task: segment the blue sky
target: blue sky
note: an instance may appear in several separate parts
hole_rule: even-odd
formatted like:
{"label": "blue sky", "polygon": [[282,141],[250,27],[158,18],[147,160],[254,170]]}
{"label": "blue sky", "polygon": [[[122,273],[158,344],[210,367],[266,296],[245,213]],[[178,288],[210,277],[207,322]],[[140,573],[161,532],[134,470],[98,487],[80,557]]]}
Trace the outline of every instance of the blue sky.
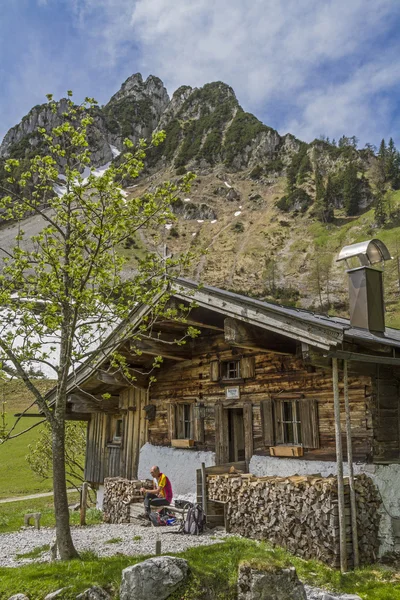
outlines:
{"label": "blue sky", "polygon": [[322,134],[337,138],[342,134],[358,136],[362,145],[369,141],[378,145],[381,138],[393,136],[400,147],[400,0],[0,0],[0,138],[36,104],[44,102],[45,93],[52,92],[58,98],[71,88],[78,100],[89,94],[104,104],[131,73],[154,74],[163,80],[170,94],[180,85],[200,86],[209,81],[222,80],[233,87],[242,106],[281,133],[291,132],[307,142]]}

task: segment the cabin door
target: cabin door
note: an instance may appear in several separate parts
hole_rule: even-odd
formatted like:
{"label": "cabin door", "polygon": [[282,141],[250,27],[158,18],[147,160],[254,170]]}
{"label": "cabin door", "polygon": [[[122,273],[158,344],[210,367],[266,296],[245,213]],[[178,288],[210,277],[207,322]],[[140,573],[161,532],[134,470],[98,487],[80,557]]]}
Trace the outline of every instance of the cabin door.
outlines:
{"label": "cabin door", "polygon": [[245,460],[245,440],[244,423],[243,408],[233,408],[231,409],[227,409],[228,417],[228,433],[229,453],[228,462],[236,462]]}

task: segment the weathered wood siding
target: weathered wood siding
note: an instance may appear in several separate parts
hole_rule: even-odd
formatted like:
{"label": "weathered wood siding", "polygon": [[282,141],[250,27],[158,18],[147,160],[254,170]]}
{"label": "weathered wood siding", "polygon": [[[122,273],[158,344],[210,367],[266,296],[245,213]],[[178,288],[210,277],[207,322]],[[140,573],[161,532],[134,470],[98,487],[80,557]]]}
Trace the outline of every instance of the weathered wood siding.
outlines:
{"label": "weathered wood siding", "polygon": [[377,370],[376,376],[372,380],[372,387],[374,399],[373,406],[374,450],[374,460],[377,462],[398,461],[400,458],[400,415],[399,382],[393,375],[392,370],[388,367],[380,366]]}
{"label": "weathered wood siding", "polygon": [[[140,449],[147,440],[147,428],[148,422],[145,418],[144,406],[147,402],[147,392],[141,389],[129,388],[121,392],[118,410],[114,415],[102,413],[92,413],[88,428],[88,432],[85,471],[85,479],[92,483],[102,483],[106,477],[114,477],[119,476],[129,479],[133,479],[137,477],[138,462]],[[110,439],[110,427],[113,416],[122,418],[123,427],[121,443],[113,443]]]}
{"label": "weathered wood siding", "polygon": [[[202,402],[206,407],[206,417],[204,425],[204,443],[197,443],[197,447],[205,449],[216,450],[215,420],[221,421],[221,413],[215,410],[216,405],[226,405],[225,396],[225,384],[210,379],[210,362],[217,360],[223,361],[251,355],[255,357],[255,377],[243,380],[240,384],[240,400],[229,403],[229,408],[251,406],[244,409],[244,418],[252,421],[252,446],[255,454],[268,454],[269,450],[264,441],[261,419],[260,402],[272,396],[284,393],[298,393],[317,401],[318,411],[318,428],[320,448],[305,452],[304,459],[335,459],[335,451],[333,397],[331,371],[309,366],[296,357],[269,352],[258,354],[238,350],[235,355],[225,344],[222,336],[213,336],[209,340],[208,349],[206,342],[202,343],[202,353],[194,356],[192,360],[161,368],[157,375],[157,382],[151,387],[151,401],[157,405],[156,419],[149,424],[149,442],[158,445],[170,445],[169,425],[169,405],[177,401]],[[372,450],[371,381],[370,377],[349,377],[349,391],[351,411],[353,440],[353,448],[355,460],[367,460]],[[345,425],[344,406],[342,406],[343,432]],[[246,423],[246,434],[250,435]],[[345,450],[345,435],[343,435],[344,446]],[[231,382],[233,386],[238,384]]]}

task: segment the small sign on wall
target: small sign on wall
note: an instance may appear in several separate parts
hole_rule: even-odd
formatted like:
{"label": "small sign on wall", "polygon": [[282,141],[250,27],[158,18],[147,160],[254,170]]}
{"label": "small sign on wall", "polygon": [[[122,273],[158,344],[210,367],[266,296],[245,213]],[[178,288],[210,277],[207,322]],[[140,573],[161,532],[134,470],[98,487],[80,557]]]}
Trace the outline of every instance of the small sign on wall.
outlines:
{"label": "small sign on wall", "polygon": [[234,386],[236,387],[229,387],[225,388],[225,395],[226,399],[232,400],[241,398],[240,397],[240,390],[239,386]]}

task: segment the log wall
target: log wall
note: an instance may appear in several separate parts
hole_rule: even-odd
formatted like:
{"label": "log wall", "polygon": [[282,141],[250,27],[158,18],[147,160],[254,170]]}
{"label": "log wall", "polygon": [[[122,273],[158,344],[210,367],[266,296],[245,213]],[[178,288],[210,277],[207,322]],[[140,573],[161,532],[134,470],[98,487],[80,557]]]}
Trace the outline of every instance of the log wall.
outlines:
{"label": "log wall", "polygon": [[[269,454],[268,446],[264,445],[260,407],[260,402],[274,395],[289,393],[297,393],[316,400],[318,405],[318,422],[319,448],[306,452],[304,458],[335,460],[334,419],[331,371],[320,368],[307,366],[304,362],[296,357],[269,352],[258,354],[240,351],[235,354],[225,344],[222,336],[214,336],[209,338],[208,350],[194,356],[192,360],[161,368],[157,375],[157,382],[151,387],[151,402],[157,405],[156,419],[149,424],[149,442],[156,445],[169,445],[171,438],[169,431],[169,405],[179,401],[204,403],[206,407],[203,442],[196,438],[196,446],[201,449],[215,451],[216,447],[215,421],[218,416],[215,405],[226,406],[225,393],[226,384],[210,379],[210,363],[215,360],[237,359],[243,356],[255,356],[255,377],[243,380],[238,384],[233,381],[228,385],[240,387],[240,400],[236,402],[229,401],[229,408],[246,407],[250,414],[249,418],[252,422],[252,445],[254,454]],[[349,377],[349,391],[352,420],[353,448],[355,460],[367,460],[372,451],[372,425],[371,402],[372,396],[371,377]],[[342,430],[345,431],[344,405],[342,407]],[[197,422],[194,429],[198,432],[200,428]]]}
{"label": "log wall", "polygon": [[[136,479],[140,449],[147,440],[147,433],[148,423],[144,409],[147,402],[147,391],[134,388],[127,388],[120,393],[119,406],[114,416],[103,413],[93,413],[88,426],[86,460],[85,467],[85,479],[92,483],[102,483],[106,477],[123,477],[131,480]],[[116,443],[111,440],[111,424],[113,416],[122,418],[122,437],[120,442]]]}

